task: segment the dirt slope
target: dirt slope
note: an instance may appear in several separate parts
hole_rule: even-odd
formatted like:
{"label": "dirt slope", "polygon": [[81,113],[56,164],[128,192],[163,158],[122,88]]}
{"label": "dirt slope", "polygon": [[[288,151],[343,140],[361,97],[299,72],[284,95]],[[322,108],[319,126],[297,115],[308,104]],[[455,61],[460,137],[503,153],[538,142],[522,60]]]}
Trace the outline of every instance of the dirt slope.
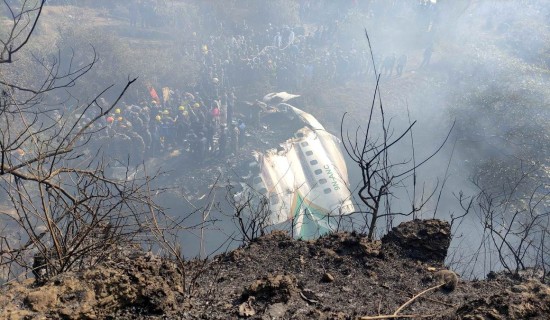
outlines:
{"label": "dirt slope", "polygon": [[[196,261],[188,263],[184,272],[173,263],[150,254],[135,252],[124,254],[93,270],[58,277],[39,287],[30,282],[10,285],[0,297],[0,318],[5,319],[280,319],[360,319],[365,316],[392,315],[401,305],[400,315],[438,319],[548,319],[550,315],[550,288],[536,279],[526,277],[514,279],[503,274],[495,275],[484,281],[455,281],[451,275],[442,281],[436,271],[445,268],[442,264],[450,239],[449,224],[438,220],[417,220],[400,225],[380,242],[370,243],[362,235],[343,233],[333,234],[314,241],[299,241],[279,232],[258,239],[247,246],[216,257],[206,263]],[[448,280],[447,286],[429,291],[404,305],[415,295],[438,284]]]}

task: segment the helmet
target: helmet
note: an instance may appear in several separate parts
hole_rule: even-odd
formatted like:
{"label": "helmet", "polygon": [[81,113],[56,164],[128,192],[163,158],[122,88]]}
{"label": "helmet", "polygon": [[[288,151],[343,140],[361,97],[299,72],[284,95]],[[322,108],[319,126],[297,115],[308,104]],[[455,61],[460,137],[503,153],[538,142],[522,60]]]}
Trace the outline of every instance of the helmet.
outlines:
{"label": "helmet", "polygon": [[186,116],[188,115],[188,111],[183,111],[183,115]]}
{"label": "helmet", "polygon": [[121,113],[121,109],[120,108],[116,108],[118,109],[115,109],[115,114],[120,114]]}
{"label": "helmet", "polygon": [[158,121],[161,121],[161,117],[162,116],[158,115],[154,118]]}
{"label": "helmet", "polygon": [[212,82],[216,84],[220,81],[218,80],[220,79],[216,78],[211,79],[214,81]]}
{"label": "helmet", "polygon": [[155,104],[159,103],[155,100],[152,100],[153,105],[154,104]]}
{"label": "helmet", "polygon": [[114,118],[111,116],[110,116],[106,118],[107,123],[113,123],[114,122]]}
{"label": "helmet", "polygon": [[162,111],[162,114],[167,115],[169,115],[169,111],[166,109]]}
{"label": "helmet", "polygon": [[201,105],[197,102],[193,104],[194,109],[195,108],[199,108],[200,106]]}
{"label": "helmet", "polygon": [[123,120],[123,118],[122,117],[118,117],[117,120],[118,122],[119,120],[119,122]]}
{"label": "helmet", "polygon": [[178,109],[181,111],[184,111],[185,110],[185,106],[181,105],[181,107],[180,105]]}

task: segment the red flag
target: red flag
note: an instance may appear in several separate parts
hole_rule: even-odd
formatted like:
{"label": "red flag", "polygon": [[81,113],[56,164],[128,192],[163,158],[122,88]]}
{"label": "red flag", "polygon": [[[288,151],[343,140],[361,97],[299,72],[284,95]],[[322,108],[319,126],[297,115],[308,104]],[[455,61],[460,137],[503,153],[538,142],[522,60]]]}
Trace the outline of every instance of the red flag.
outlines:
{"label": "red flag", "polygon": [[151,86],[150,85],[149,90],[150,94],[152,99],[158,103],[159,105],[161,102],[160,97],[158,95],[155,89]]}

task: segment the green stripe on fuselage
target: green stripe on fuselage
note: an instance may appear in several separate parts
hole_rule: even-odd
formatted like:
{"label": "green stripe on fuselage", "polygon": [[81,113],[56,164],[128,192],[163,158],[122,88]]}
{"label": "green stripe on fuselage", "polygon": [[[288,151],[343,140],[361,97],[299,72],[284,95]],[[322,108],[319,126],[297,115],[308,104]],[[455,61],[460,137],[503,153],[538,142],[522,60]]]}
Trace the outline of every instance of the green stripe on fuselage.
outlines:
{"label": "green stripe on fuselage", "polygon": [[332,231],[327,214],[307,203],[301,195],[297,193],[296,207],[293,213],[294,220],[303,215],[301,230],[297,230],[297,237],[304,239],[311,239],[331,232]]}

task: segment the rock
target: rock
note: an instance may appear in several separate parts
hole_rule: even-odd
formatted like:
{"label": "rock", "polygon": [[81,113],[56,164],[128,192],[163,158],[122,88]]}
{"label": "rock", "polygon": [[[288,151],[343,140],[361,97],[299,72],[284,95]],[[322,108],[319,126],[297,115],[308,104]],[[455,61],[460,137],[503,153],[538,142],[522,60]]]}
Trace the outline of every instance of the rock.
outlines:
{"label": "rock", "polygon": [[338,256],[336,252],[334,250],[326,248],[323,248],[322,251],[325,255],[333,258]]}
{"label": "rock", "polygon": [[319,298],[317,294],[311,290],[309,289],[303,289],[300,293],[301,297],[306,301],[311,304],[314,304],[319,303]]}
{"label": "rock", "polygon": [[334,312],[329,315],[328,319],[333,320],[345,320],[349,318],[350,317],[346,314],[342,312]]}
{"label": "rock", "polygon": [[229,254],[229,256],[231,261],[235,262],[239,261],[242,257],[242,251],[238,249],[237,249],[233,251]]}
{"label": "rock", "polygon": [[382,238],[382,249],[384,253],[393,252],[405,257],[426,262],[430,262],[440,264],[444,262],[451,240],[451,228],[448,222],[436,219],[422,220],[418,219],[402,223],[398,226],[394,228]]}
{"label": "rock", "polygon": [[270,317],[269,319],[278,319],[283,318],[287,310],[287,307],[282,303],[276,303],[271,305],[270,305],[265,312],[265,316],[266,315]]}
{"label": "rock", "polygon": [[297,281],[294,276],[277,274],[278,275],[268,275],[267,277],[254,281],[243,293],[243,298],[248,298],[249,296],[253,296],[258,300],[265,301],[269,303],[288,302],[292,296],[298,292],[297,285]]}
{"label": "rock", "polygon": [[324,274],[321,280],[324,282],[329,283],[334,281],[334,276],[333,276],[329,273],[328,272]]}
{"label": "rock", "polygon": [[441,270],[437,272],[436,271],[435,276],[439,284],[443,284],[442,288],[448,291],[452,291],[457,287],[458,283],[458,278],[457,274],[452,271],[448,270]]}
{"label": "rock", "polygon": [[38,291],[30,292],[26,298],[25,302],[30,306],[31,310],[38,312],[45,312],[49,310],[55,306],[57,302],[57,293],[55,289],[50,287],[46,290],[42,290]]}
{"label": "rock", "polygon": [[539,319],[548,318],[547,316],[550,311],[550,288],[546,285],[541,283],[537,280],[532,279],[513,286],[511,290],[496,292],[492,295],[486,298],[478,299],[467,301],[457,309],[456,313],[459,318],[466,319],[475,319],[474,316],[483,316],[483,319]]}
{"label": "rock", "polygon": [[[342,258],[341,256],[347,256],[347,255],[359,257],[378,257],[381,246],[381,241],[370,241],[365,236],[354,233],[341,233],[334,233],[326,237],[318,239],[317,243],[325,248],[322,250],[325,255],[333,256],[335,259]],[[330,251],[336,253],[336,255],[330,254]]]}
{"label": "rock", "polygon": [[518,293],[525,292],[529,289],[524,285],[513,285],[511,289],[512,291]]}
{"label": "rock", "polygon": [[244,302],[240,305],[239,306],[239,316],[244,317],[250,317],[255,315],[257,313],[256,312],[252,306],[252,301],[253,303],[254,299],[255,298],[251,297],[247,300],[249,301]]}
{"label": "rock", "polygon": [[27,310],[14,310],[10,308],[6,308],[3,312],[0,312],[0,319],[11,320],[24,320],[29,319],[46,320],[46,316],[42,317],[38,316],[32,312]]}

